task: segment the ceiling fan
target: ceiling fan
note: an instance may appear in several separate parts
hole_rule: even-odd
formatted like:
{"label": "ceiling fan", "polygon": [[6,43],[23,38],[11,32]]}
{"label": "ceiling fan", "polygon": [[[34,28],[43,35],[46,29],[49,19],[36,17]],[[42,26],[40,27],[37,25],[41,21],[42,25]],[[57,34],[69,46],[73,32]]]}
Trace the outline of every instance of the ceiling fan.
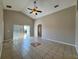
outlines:
{"label": "ceiling fan", "polygon": [[32,14],[32,13],[36,15],[38,15],[38,13],[42,13],[42,11],[38,9],[38,7],[36,5],[36,1],[34,1],[34,7],[32,8],[28,8],[26,9],[31,10],[30,14]]}

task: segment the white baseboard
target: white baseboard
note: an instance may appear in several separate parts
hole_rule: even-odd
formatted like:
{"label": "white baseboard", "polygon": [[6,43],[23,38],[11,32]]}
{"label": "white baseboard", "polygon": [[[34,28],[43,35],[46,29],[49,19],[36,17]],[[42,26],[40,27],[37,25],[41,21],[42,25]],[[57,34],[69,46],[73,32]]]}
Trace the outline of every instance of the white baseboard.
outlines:
{"label": "white baseboard", "polygon": [[55,42],[62,44],[70,45],[71,46],[75,47],[75,45],[73,44],[68,43],[60,41],[48,39],[45,40],[49,40]]}
{"label": "white baseboard", "polygon": [[78,47],[76,45],[75,48],[78,55]]}

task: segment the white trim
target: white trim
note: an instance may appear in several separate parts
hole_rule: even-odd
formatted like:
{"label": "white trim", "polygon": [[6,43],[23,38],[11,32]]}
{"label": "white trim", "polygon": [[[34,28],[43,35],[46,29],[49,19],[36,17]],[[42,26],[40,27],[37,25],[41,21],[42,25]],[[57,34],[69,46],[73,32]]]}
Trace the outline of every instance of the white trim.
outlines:
{"label": "white trim", "polygon": [[1,42],[0,43],[0,51],[1,49],[0,54],[0,59],[1,57],[3,45],[3,41]]}
{"label": "white trim", "polygon": [[73,44],[68,43],[60,41],[48,39],[45,40],[49,40],[55,42],[62,44],[70,45],[71,46],[75,47],[75,45]]}
{"label": "white trim", "polygon": [[76,45],[75,48],[78,55],[78,47]]}

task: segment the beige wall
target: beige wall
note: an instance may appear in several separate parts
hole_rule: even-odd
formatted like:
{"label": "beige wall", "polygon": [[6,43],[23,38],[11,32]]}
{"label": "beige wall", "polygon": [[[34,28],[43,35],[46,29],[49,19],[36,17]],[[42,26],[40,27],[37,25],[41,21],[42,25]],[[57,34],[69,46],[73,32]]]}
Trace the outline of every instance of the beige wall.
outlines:
{"label": "beige wall", "polygon": [[[2,51],[2,43],[4,38],[4,22],[3,22],[3,9],[0,2],[0,57],[1,57],[1,51]],[[1,2],[1,1],[0,1]]]}
{"label": "beige wall", "polygon": [[75,37],[76,35],[75,40],[76,38],[75,42],[75,46],[78,53],[78,9],[77,11],[78,6],[76,4],[76,22],[74,23],[76,23],[75,27],[76,31],[75,29]]}
{"label": "beige wall", "polygon": [[44,17],[42,18],[37,19],[35,22],[35,37],[37,37],[37,26],[38,24],[42,24],[42,38],[47,39],[58,41],[67,43],[71,44],[75,44],[75,12],[76,14],[75,10],[75,6],[68,8],[58,12],[52,14]]}
{"label": "beige wall", "polygon": [[14,23],[16,25],[30,25],[30,30],[31,28],[30,33],[30,35],[33,36],[34,34],[34,20],[32,19],[20,12],[12,11],[8,10],[4,10],[4,20],[5,26],[4,24],[5,28],[5,39],[12,39],[13,35],[13,27]]}

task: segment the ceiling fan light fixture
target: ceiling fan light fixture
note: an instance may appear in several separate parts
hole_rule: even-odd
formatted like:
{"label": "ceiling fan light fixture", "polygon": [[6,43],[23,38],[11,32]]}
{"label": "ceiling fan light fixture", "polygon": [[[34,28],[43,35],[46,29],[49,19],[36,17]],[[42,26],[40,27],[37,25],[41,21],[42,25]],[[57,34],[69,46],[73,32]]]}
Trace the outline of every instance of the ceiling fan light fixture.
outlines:
{"label": "ceiling fan light fixture", "polygon": [[37,8],[39,7],[36,6],[36,1],[34,1],[34,7],[32,8],[28,8],[26,9],[31,10],[30,14],[33,13],[35,15],[39,15],[37,14],[43,12]]}

